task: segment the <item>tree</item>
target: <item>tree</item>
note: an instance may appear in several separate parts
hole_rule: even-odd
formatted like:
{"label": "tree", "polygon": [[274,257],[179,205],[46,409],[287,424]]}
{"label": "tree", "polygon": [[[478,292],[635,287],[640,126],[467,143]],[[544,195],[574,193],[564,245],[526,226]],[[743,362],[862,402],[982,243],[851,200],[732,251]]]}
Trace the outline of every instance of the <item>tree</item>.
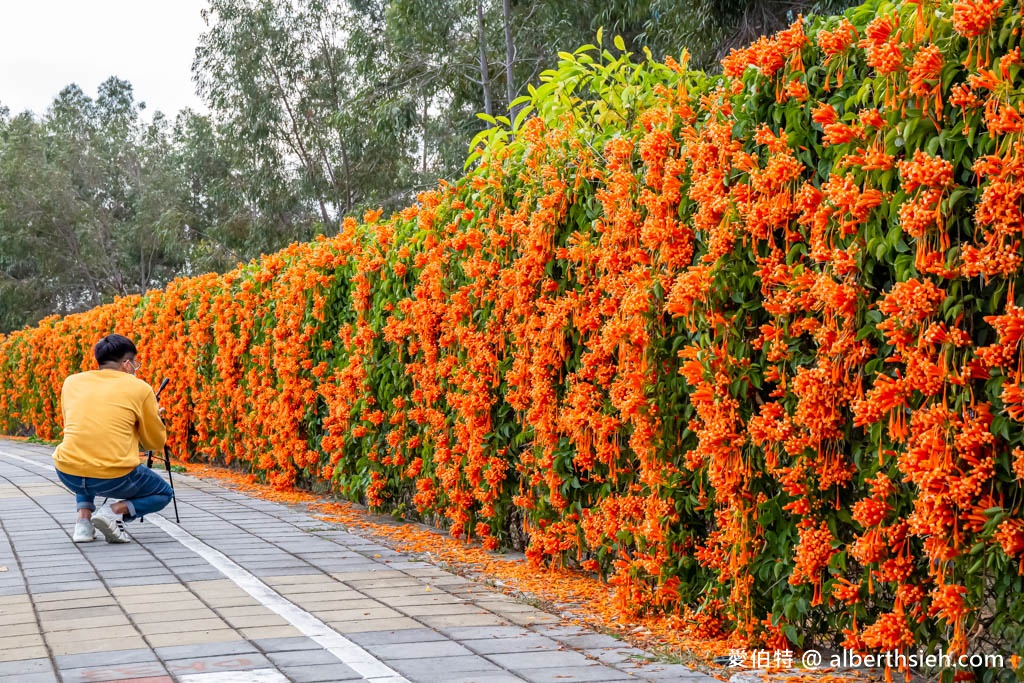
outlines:
{"label": "tree", "polygon": [[171,143],[161,116],[147,129],[143,127],[129,82],[111,77],[100,86],[96,101],[86,96],[78,86],[68,86],[59,94],[40,122],[25,112],[2,126],[0,140],[0,303],[0,330],[35,322],[46,314],[73,312],[94,306],[115,296],[140,292],[162,285],[181,270],[187,259],[187,246],[178,225],[171,218],[178,203],[178,182],[167,161]]}
{"label": "tree", "polygon": [[[406,186],[394,188],[397,195],[411,201],[418,191],[435,186],[439,177],[452,178],[461,172],[467,137],[463,124],[466,117],[474,121],[470,130],[474,132],[480,127],[474,113],[486,110],[491,99],[487,56],[481,53],[478,37],[480,29],[477,0],[460,0],[426,3],[409,0],[350,2],[351,10],[358,19],[350,30],[348,44],[357,78],[355,100],[367,115],[367,125],[372,129],[400,124],[406,127],[401,151],[411,164],[405,176]],[[451,156],[441,151],[451,138],[460,140],[458,164],[452,163]],[[472,104],[464,116],[448,116],[451,106],[461,107],[467,93]]]}
{"label": "tree", "polygon": [[639,50],[646,46],[657,60],[669,56],[678,57],[684,47],[691,53],[691,66],[716,72],[720,61],[730,50],[748,45],[763,35],[770,35],[789,26],[801,15],[837,13],[858,3],[852,0],[690,0],[683,2],[672,0],[612,0],[606,3],[596,3],[595,23],[603,25],[614,33],[622,33],[630,49]]}
{"label": "tree", "polygon": [[[318,0],[279,3],[268,0],[214,0],[206,14],[210,29],[201,38],[193,68],[195,78],[219,122],[232,128],[231,138],[260,170],[257,180],[267,184],[267,194],[312,203],[323,225],[335,224],[341,216],[362,206],[395,196],[410,179],[413,113],[400,99],[398,107],[384,106],[365,85],[366,67],[355,64],[348,40],[353,34],[368,38],[360,17],[352,15],[344,5]],[[397,100],[383,100],[388,106]]]}
{"label": "tree", "polygon": [[491,92],[487,48],[486,33],[483,4],[483,0],[476,0],[477,21],[481,82],[482,89],[484,100],[484,112],[489,116],[493,116],[492,96]]}

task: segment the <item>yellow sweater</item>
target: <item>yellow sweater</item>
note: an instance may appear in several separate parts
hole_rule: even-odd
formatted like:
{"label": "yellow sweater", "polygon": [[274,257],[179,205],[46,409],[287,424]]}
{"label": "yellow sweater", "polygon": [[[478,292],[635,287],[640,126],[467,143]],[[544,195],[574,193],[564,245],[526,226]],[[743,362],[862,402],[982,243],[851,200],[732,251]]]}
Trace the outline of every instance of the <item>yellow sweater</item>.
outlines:
{"label": "yellow sweater", "polygon": [[140,444],[148,450],[160,451],[166,442],[166,431],[158,413],[158,406],[153,389],[145,382],[125,372],[105,369],[84,372],[67,377],[62,387],[61,400],[65,436],[54,452],[55,467],[68,475],[108,479],[125,476],[139,465]]}

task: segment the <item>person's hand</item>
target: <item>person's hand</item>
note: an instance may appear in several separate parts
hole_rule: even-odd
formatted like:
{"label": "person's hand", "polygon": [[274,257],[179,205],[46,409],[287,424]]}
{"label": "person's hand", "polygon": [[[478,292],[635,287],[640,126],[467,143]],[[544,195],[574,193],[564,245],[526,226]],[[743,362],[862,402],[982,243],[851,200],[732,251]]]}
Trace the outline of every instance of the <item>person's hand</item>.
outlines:
{"label": "person's hand", "polygon": [[165,412],[165,408],[162,406],[158,406],[158,416],[162,418],[163,418]]}

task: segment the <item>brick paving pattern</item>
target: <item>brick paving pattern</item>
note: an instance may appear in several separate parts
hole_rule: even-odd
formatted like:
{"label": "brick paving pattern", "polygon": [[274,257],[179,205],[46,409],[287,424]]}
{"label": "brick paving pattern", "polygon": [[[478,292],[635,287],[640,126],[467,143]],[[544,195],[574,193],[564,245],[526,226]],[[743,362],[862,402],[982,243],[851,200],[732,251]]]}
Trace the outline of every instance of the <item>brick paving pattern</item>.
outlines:
{"label": "brick paving pattern", "polygon": [[560,619],[481,585],[294,510],[183,475],[174,477],[183,530],[246,576],[238,582],[165,529],[166,519],[129,524],[132,544],[71,543],[75,498],[57,483],[48,447],[0,439],[0,680],[21,683],[227,683],[232,681],[258,683],[351,681],[449,683],[673,681],[708,683],[716,680],[682,666],[662,662],[611,637],[561,624]]}

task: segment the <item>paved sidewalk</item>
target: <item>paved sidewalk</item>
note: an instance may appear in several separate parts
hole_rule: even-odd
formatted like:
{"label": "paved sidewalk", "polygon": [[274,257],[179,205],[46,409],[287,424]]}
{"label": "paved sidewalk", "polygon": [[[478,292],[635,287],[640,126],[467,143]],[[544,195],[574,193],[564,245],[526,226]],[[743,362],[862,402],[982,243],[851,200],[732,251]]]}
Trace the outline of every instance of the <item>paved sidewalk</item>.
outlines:
{"label": "paved sidewalk", "polygon": [[473,582],[291,509],[183,475],[174,478],[182,524],[174,525],[171,509],[128,527],[135,542],[122,545],[71,543],[75,498],[57,483],[48,447],[0,439],[0,681],[16,682],[259,683],[347,681],[453,683],[664,681],[712,683],[713,679],[678,665],[651,662],[649,655],[607,636],[560,624],[559,619]]}

